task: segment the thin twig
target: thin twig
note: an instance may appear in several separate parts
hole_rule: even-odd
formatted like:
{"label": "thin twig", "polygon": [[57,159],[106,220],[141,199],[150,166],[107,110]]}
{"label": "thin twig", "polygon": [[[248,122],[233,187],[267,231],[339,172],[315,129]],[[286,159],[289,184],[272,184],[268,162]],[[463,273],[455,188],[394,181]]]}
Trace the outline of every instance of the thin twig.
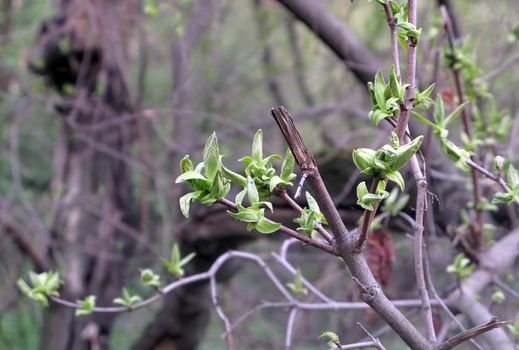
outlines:
{"label": "thin twig", "polygon": [[[472,197],[474,208],[476,215],[476,232],[475,237],[478,248],[480,248],[482,244],[482,236],[483,222],[482,211],[478,209],[481,196],[478,176],[473,168],[471,170],[472,192]],[[439,7],[445,22],[448,41],[452,56],[455,57],[456,48],[454,42],[454,37],[451,19],[446,7],[444,5]],[[454,79],[459,102],[461,104],[465,103],[465,95],[463,78],[460,69],[453,67],[451,69]],[[462,120],[465,132],[469,140],[473,139],[472,121],[469,108],[464,108],[462,111]]]}
{"label": "thin twig", "polygon": [[286,331],[285,348],[285,350],[291,350],[292,348],[292,340],[294,325],[295,327],[296,317],[298,312],[298,308],[292,308],[289,314]]}
{"label": "thin twig", "polygon": [[[336,249],[332,246],[322,241],[315,240],[308,236],[304,234],[291,229],[287,227],[282,225],[279,230],[284,233],[291,237],[295,238],[305,244],[311,246],[315,247],[333,255],[337,255]],[[234,203],[224,198],[217,201],[218,202],[231,208],[236,210],[237,206]]]}
{"label": "thin twig", "polygon": [[[380,202],[373,203],[373,210],[365,209],[362,220],[362,224],[360,232],[356,241],[355,247],[356,251],[360,252],[364,249],[368,236],[371,224],[375,216],[379,206]],[[376,176],[372,179],[372,183],[370,189],[370,193],[375,193],[377,187],[380,180],[378,176]]]}
{"label": "thin twig", "polygon": [[477,326],[456,335],[452,337],[446,341],[438,345],[434,350],[449,350],[462,343],[477,336],[496,328],[503,327],[509,324],[511,322],[503,321],[499,321],[495,316],[486,323],[482,325]]}
{"label": "thin twig", "polygon": [[395,71],[398,78],[401,79],[400,65],[399,58],[399,47],[398,40],[396,32],[397,31],[396,27],[396,23],[392,13],[391,7],[390,0],[386,0],[385,4],[383,5],[388,25],[390,29],[391,54],[393,63],[395,66]]}
{"label": "thin twig", "polygon": [[[284,200],[285,202],[299,214],[303,213],[303,209],[299,206],[299,204],[292,199],[285,190],[281,190],[277,192],[277,196]],[[321,224],[316,224],[314,228],[318,233],[332,245],[334,245],[333,238],[324,228]]]}
{"label": "thin twig", "polygon": [[321,177],[314,158],[308,150],[295,126],[292,118],[286,109],[280,106],[272,109],[272,114],[288,144],[301,170],[309,173],[308,180],[314,195],[320,207],[328,222],[335,239],[338,254],[345,262],[353,276],[366,288],[366,292],[361,294],[361,299],[372,307],[399,335],[412,349],[426,349],[429,345],[427,340],[421,335],[413,324],[393,305],[385,295],[370,270],[364,257],[355,250],[355,235],[347,230]]}

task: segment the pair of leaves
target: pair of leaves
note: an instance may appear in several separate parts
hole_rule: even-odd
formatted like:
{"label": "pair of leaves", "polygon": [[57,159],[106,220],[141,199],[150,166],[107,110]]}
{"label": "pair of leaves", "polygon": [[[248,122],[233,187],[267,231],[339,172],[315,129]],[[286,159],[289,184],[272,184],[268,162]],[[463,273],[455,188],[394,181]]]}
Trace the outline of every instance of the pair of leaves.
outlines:
{"label": "pair of leaves", "polygon": [[360,148],[353,151],[353,160],[357,168],[363,173],[369,174],[383,178],[387,178],[397,183],[402,190],[403,190],[405,184],[401,175],[398,171],[410,158],[417,153],[423,141],[423,136],[419,136],[407,144],[399,147],[395,149],[393,146],[398,146],[395,143],[395,137],[392,137],[393,145],[385,145],[377,151],[367,148]]}
{"label": "pair of leaves", "polygon": [[375,193],[370,193],[365,182],[361,182],[357,187],[357,204],[363,208],[370,211],[374,211],[374,204],[381,201],[389,196],[389,193],[385,189],[385,181],[379,181],[376,189]]}
{"label": "pair of leaves", "polygon": [[475,267],[470,261],[463,253],[458,253],[454,259],[453,263],[447,267],[446,272],[455,274],[460,280],[467,278],[474,271]]}
{"label": "pair of leaves", "polygon": [[294,277],[294,281],[286,284],[289,289],[296,295],[306,295],[308,294],[308,290],[304,287],[302,281],[302,277],[300,269],[297,269],[297,271]]}
{"label": "pair of leaves", "polygon": [[317,202],[311,195],[308,191],[305,193],[308,205],[308,208],[304,208],[302,212],[299,217],[293,220],[300,226],[296,229],[303,232],[309,236],[313,235],[316,231],[314,229],[316,225],[323,224],[328,224],[328,223],[325,217],[321,212]]}
{"label": "pair of leaves", "polygon": [[76,309],[75,312],[75,316],[82,316],[91,314],[94,310],[96,303],[96,296],[92,295],[88,295],[85,299],[81,300],[77,300],[77,302],[80,306],[80,308]]}
{"label": "pair of leaves", "polygon": [[[142,269],[141,272],[140,277],[140,281],[143,286],[146,286],[154,288],[160,288],[161,284],[160,276],[152,271],[151,269]],[[170,263],[169,260],[168,263]]]}
{"label": "pair of leaves", "polygon": [[403,103],[406,89],[409,85],[408,84],[402,85],[398,77],[396,76],[395,67],[391,65],[388,84],[385,81],[381,70],[379,70],[376,75],[374,83],[370,82],[368,84],[368,89],[374,107],[369,113],[369,119],[374,125],[378,125],[383,119],[393,116],[396,116],[400,111],[400,105]]}
{"label": "pair of leaves", "polygon": [[282,188],[288,185],[292,185],[292,180],[297,176],[291,172],[293,172],[295,161],[293,156],[290,150],[287,150],[285,157],[282,164],[280,175],[276,175],[276,171],[272,165],[272,160],[281,160],[281,157],[277,155],[271,155],[263,159],[263,134],[261,129],[259,129],[254,136],[252,147],[252,156],[248,156],[239,160],[246,165],[245,172],[246,176],[251,176],[256,184],[261,198],[268,198],[277,186],[278,187]]}
{"label": "pair of leaves", "polygon": [[[176,277],[178,278],[182,277],[185,273],[183,267],[188,263],[195,257],[196,253],[191,253],[186,256],[182,258],[180,254],[180,250],[179,249],[178,244],[174,244],[171,253],[170,260],[161,257],[161,261],[168,271]],[[142,274],[141,279],[142,281]]]}
{"label": "pair of leaves", "polygon": [[417,44],[421,35],[422,30],[421,28],[417,29],[415,25],[409,22],[401,22],[396,24],[397,30],[397,35],[402,46],[407,50],[407,45],[408,41],[412,42],[414,46]]}
{"label": "pair of leaves", "polygon": [[25,295],[41,304],[45,307],[49,306],[48,298],[52,296],[59,296],[58,288],[64,282],[61,280],[58,272],[44,272],[38,274],[30,270],[29,275],[30,285],[22,279],[18,279],[17,284],[18,287]]}
{"label": "pair of leaves", "polygon": [[[266,201],[260,201],[260,196],[254,180],[248,175],[246,188],[237,195],[235,200],[237,207],[237,212],[227,211],[230,216],[236,220],[248,223],[247,228],[250,231],[255,229],[261,233],[268,234],[277,231],[282,225],[272,221],[264,216],[265,209],[261,206],[267,206],[272,213],[273,208],[271,203]],[[247,195],[250,205],[249,207],[245,207],[241,204],[245,195]]]}
{"label": "pair of leaves", "polygon": [[510,192],[499,192],[495,194],[492,203],[495,204],[499,204],[503,203],[505,204],[509,204],[513,202],[519,198],[519,174],[515,168],[511,163],[510,159],[505,160],[507,161],[503,161],[502,170],[506,173],[507,184],[510,189]]}
{"label": "pair of leaves", "polygon": [[236,214],[235,212],[227,211],[230,216],[236,220],[246,222],[248,231],[255,229],[259,232],[265,234],[269,234],[274,232],[278,230],[283,226],[279,223],[274,222],[264,216],[265,208],[251,208],[253,207],[246,208],[238,204]]}
{"label": "pair of leaves", "polygon": [[133,295],[128,292],[127,288],[123,288],[122,291],[121,297],[119,297],[113,300],[114,303],[117,304],[124,306],[130,309],[136,304],[142,301],[142,298],[138,295]]}

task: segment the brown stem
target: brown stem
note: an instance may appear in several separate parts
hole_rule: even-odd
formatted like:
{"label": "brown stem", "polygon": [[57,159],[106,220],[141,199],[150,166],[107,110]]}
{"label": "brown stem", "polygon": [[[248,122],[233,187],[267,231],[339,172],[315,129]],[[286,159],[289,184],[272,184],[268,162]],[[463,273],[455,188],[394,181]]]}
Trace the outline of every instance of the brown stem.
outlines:
{"label": "brown stem", "polygon": [[387,21],[390,31],[391,50],[392,60],[395,66],[395,72],[399,79],[401,79],[400,65],[399,60],[398,44],[398,40],[396,32],[397,31],[396,27],[396,23],[391,10],[390,0],[386,0],[385,4],[383,5]]}
{"label": "brown stem", "polygon": [[[482,236],[483,220],[482,211],[480,210],[478,205],[480,201],[481,196],[478,176],[473,168],[471,170],[472,192],[472,198],[476,215],[476,223],[475,242],[478,249],[482,246]],[[451,18],[445,6],[441,6],[440,9],[445,20],[447,36],[450,49],[454,58],[455,56],[455,52],[454,37]],[[459,102],[462,105],[465,101],[465,95],[463,79],[460,69],[453,67],[451,69],[454,79]],[[465,132],[469,140],[473,140],[472,126],[472,122],[470,114],[470,109],[464,108],[462,112],[462,119]],[[472,155],[470,159],[474,160]]]}
{"label": "brown stem", "polygon": [[375,312],[390,325],[393,329],[408,345],[412,349],[429,349],[429,343],[418,331],[414,325],[390,302],[381,289],[369,268],[363,256],[355,251],[355,244],[356,240],[353,234],[347,230],[321,177],[315,161],[303,142],[288,111],[283,107],[276,107],[272,109],[272,114],[288,144],[301,170],[308,173],[308,180],[317,201],[330,226],[337,245],[337,253],[344,261],[361,288],[361,299],[372,307]]}
{"label": "brown stem", "polygon": [[[292,199],[285,190],[281,190],[277,192],[277,196],[283,200],[300,215],[303,211],[303,210],[299,205],[299,204]],[[334,245],[333,238],[324,228],[321,224],[317,224],[314,228],[317,232],[333,246]]]}
{"label": "brown stem", "polygon": [[[302,242],[307,245],[315,247],[333,255],[338,255],[336,249],[332,246],[328,244],[321,241],[315,240],[310,237],[306,235],[291,229],[285,226],[281,226],[279,230],[287,235],[296,239]],[[218,202],[231,208],[236,210],[237,206],[234,203],[224,198],[217,201]]]}
{"label": "brown stem", "polygon": [[[365,245],[369,232],[372,222],[375,216],[380,203],[379,201],[373,205],[373,210],[371,211],[366,209],[364,212],[362,222],[361,230],[356,242],[355,247],[357,252],[361,252]],[[370,189],[370,193],[375,193],[377,187],[379,182],[379,177],[377,176],[373,178],[372,183]]]}

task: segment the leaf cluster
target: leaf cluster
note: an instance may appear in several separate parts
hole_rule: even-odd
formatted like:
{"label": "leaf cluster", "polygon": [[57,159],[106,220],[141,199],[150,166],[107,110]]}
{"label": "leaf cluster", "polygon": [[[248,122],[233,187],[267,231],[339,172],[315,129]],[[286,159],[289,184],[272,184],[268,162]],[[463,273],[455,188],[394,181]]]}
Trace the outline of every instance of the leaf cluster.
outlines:
{"label": "leaf cluster", "polygon": [[353,160],[357,168],[363,173],[380,177],[382,180],[386,178],[397,183],[399,187],[403,190],[405,186],[403,178],[398,170],[411,159],[411,157],[417,153],[423,141],[423,135],[417,137],[407,144],[400,146],[397,135],[392,132],[391,140],[391,144],[386,144],[376,151],[368,148],[360,148],[353,151]]}
{"label": "leaf cluster", "polygon": [[119,304],[126,307],[130,309],[136,304],[142,301],[142,298],[138,295],[137,294],[133,295],[129,292],[128,292],[127,288],[123,288],[122,291],[121,297],[116,298],[112,301],[116,304]]}
{"label": "leaf cluster", "polygon": [[460,280],[467,278],[474,270],[476,266],[472,263],[470,261],[463,253],[458,253],[454,259],[453,263],[447,267],[446,272],[455,274]]}
{"label": "leaf cluster", "polygon": [[17,280],[17,285],[22,292],[30,298],[36,301],[46,307],[48,306],[48,298],[52,296],[59,296],[58,288],[63,282],[60,278],[59,273],[50,271],[49,272],[37,273],[30,271],[29,276],[30,285],[21,278]]}
{"label": "leaf cluster", "polygon": [[304,232],[307,236],[312,236],[316,233],[315,229],[314,229],[316,225],[325,224],[327,225],[328,223],[325,217],[321,212],[317,202],[311,195],[308,191],[305,194],[308,205],[308,208],[304,208],[302,212],[298,218],[294,219],[294,222],[300,226],[296,230]]}
{"label": "leaf cluster", "polygon": [[[185,273],[183,267],[191,261],[196,255],[195,253],[191,253],[184,257],[181,256],[178,244],[174,244],[171,251],[170,259],[161,258],[161,262],[167,269],[173,275],[178,278],[182,277]],[[141,282],[145,285],[156,287],[160,284],[160,280],[158,276],[145,270],[141,271]]]}

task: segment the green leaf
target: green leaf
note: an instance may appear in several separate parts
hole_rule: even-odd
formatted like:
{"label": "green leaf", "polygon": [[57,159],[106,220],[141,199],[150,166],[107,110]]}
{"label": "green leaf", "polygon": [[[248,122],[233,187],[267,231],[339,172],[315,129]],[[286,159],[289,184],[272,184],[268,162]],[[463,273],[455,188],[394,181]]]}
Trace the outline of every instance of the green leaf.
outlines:
{"label": "green leaf", "polygon": [[380,108],[384,106],[385,106],[386,102],[384,95],[386,87],[386,84],[381,70],[379,70],[376,74],[375,78],[374,89],[375,98],[377,102],[377,104]]}
{"label": "green leaf", "polygon": [[220,169],[221,159],[220,161],[219,147],[217,139],[215,132],[213,132],[206,142],[203,153],[203,159],[206,169],[206,178],[212,181],[216,175],[216,174]]}
{"label": "green leaf", "polygon": [[224,166],[222,164],[222,170],[224,175],[233,183],[245,188],[247,185],[247,179],[243,176],[230,170]]}
{"label": "green leaf", "polygon": [[273,192],[276,187],[277,186],[281,184],[286,184],[286,181],[284,180],[280,177],[276,175],[272,177],[269,182],[269,188],[270,192]]}
{"label": "green leaf", "polygon": [[413,117],[423,124],[432,128],[433,130],[438,132],[442,130],[443,129],[426,118],[417,113],[413,111],[411,112],[413,116]]}
{"label": "green leaf", "polygon": [[280,176],[283,180],[288,182],[292,180],[293,171],[295,164],[295,160],[293,155],[290,149],[287,149],[281,168],[281,172]]}
{"label": "green leaf", "polygon": [[219,199],[223,198],[227,194],[230,187],[225,184],[224,185],[224,180],[222,179],[221,172],[218,172],[214,178],[210,189],[210,193],[215,199]]}
{"label": "green leaf", "polygon": [[29,275],[29,280],[32,286],[30,286],[22,279],[17,279],[17,285],[22,292],[32,299],[46,307],[49,305],[48,298],[54,296],[59,296],[58,288],[63,282],[60,280],[59,273],[50,271],[48,272],[43,272],[38,274],[30,270]]}
{"label": "green leaf", "polygon": [[155,288],[159,288],[161,284],[160,277],[159,275],[155,273],[150,269],[143,269],[142,271],[141,269],[140,281],[143,286],[147,286]]}
{"label": "green leaf", "polygon": [[261,233],[265,234],[269,234],[274,232],[278,230],[282,225],[279,223],[274,222],[264,217],[261,217],[255,226],[255,229]]}
{"label": "green leaf", "polygon": [[236,212],[227,211],[228,215],[232,217],[233,219],[244,222],[251,223],[255,223],[259,221],[260,217],[258,210],[248,209],[244,209],[244,210],[234,213]]}
{"label": "green leaf", "polygon": [[441,94],[439,94],[436,100],[434,117],[436,123],[440,128],[444,129],[446,128],[445,119],[445,114],[444,103]]}
{"label": "green leaf", "polygon": [[456,109],[445,118],[445,127],[447,127],[450,122],[459,116],[464,109],[470,102],[471,101],[467,101],[457,107]]}
{"label": "green leaf", "polygon": [[352,156],[355,165],[362,173],[373,174],[373,167],[376,151],[368,148],[360,148],[353,151]]}
{"label": "green leaf", "polygon": [[400,83],[398,78],[396,74],[395,66],[391,64],[389,75],[389,84],[391,92],[391,95],[399,100],[400,99],[399,94],[399,89]]}
{"label": "green leaf", "polygon": [[502,290],[499,288],[495,288],[494,291],[491,296],[491,300],[496,304],[502,304],[506,299],[506,297]]}
{"label": "green leaf", "polygon": [[508,204],[512,203],[515,199],[517,197],[513,194],[515,193],[508,192],[506,193],[500,192],[499,192],[495,194],[492,200],[492,204]]}
{"label": "green leaf", "polygon": [[392,171],[397,171],[413,157],[418,151],[423,141],[424,137],[421,135],[412,140],[412,141],[402,146],[397,149],[393,158],[391,162],[390,167]]}
{"label": "green leaf", "polygon": [[320,335],[318,339],[321,340],[325,341],[328,343],[332,343],[337,346],[340,346],[340,340],[337,334],[333,332],[329,331],[325,331]]}
{"label": "green leaf", "polygon": [[177,177],[177,178],[175,181],[175,183],[181,183],[190,180],[196,180],[194,179],[203,180],[207,180],[203,175],[195,170],[191,170],[184,173]]}
{"label": "green leaf", "polygon": [[119,304],[123,306],[127,307],[131,309],[133,305],[143,300],[142,299],[141,297],[137,295],[131,295],[126,288],[123,288],[122,294],[120,298],[117,298],[112,301],[116,304]]}
{"label": "green leaf", "polygon": [[243,200],[243,199],[247,193],[247,189],[245,188],[236,195],[235,200],[235,204],[237,205],[241,205]]}
{"label": "green leaf", "polygon": [[403,178],[399,171],[392,171],[394,172],[387,173],[385,174],[388,179],[396,183],[402,191],[403,191],[405,187],[405,183]]}
{"label": "green leaf", "polygon": [[357,196],[357,197],[359,200],[367,194],[369,193],[366,183],[366,182],[362,181],[364,182],[359,183],[356,190]]}
{"label": "green leaf", "polygon": [[254,136],[253,140],[252,149],[252,159],[259,164],[263,159],[263,152],[262,148],[263,138],[263,134],[261,129],[259,129]]}
{"label": "green leaf", "polygon": [[191,170],[194,170],[194,167],[189,155],[185,155],[180,162],[180,164],[181,172],[184,173]]}
{"label": "green leaf", "polygon": [[179,266],[182,267],[186,265],[192,260],[195,258],[196,254],[196,253],[193,252],[189,254],[181,259],[179,263]]}
{"label": "green leaf", "polygon": [[77,300],[77,302],[81,307],[75,310],[75,317],[79,316],[88,315],[92,313],[95,307],[96,301],[96,296],[92,295],[88,295],[84,300]]}
{"label": "green leaf", "polygon": [[249,176],[247,178],[247,193],[250,204],[253,205],[259,202],[259,194],[253,179]]}
{"label": "green leaf", "polygon": [[379,125],[380,122],[386,118],[388,118],[390,115],[382,110],[377,108],[371,111],[368,116],[372,124],[377,125]]}
{"label": "green leaf", "polygon": [[189,212],[190,204],[191,200],[196,199],[200,196],[201,192],[199,190],[195,192],[188,193],[179,198],[179,202],[181,211],[184,216],[184,217],[188,218],[189,216]]}
{"label": "green leaf", "polygon": [[294,281],[291,283],[287,283],[287,287],[296,295],[304,295],[308,294],[308,290],[304,287],[302,281],[302,277],[300,269],[298,268],[294,277]]}
{"label": "green leaf", "polygon": [[313,197],[307,190],[305,193],[305,194],[309,208],[315,212],[318,213],[320,213],[320,209],[317,202]]}

